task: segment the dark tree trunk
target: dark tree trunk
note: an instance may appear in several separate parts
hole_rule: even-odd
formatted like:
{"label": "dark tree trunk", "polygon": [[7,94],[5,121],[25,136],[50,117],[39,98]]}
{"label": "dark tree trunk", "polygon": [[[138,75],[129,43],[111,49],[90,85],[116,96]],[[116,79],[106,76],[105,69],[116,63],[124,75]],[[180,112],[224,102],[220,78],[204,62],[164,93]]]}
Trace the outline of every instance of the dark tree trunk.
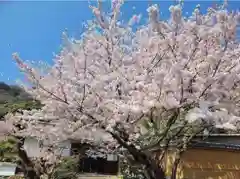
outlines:
{"label": "dark tree trunk", "polygon": [[145,166],[144,171],[145,169],[145,176],[149,179],[166,179],[165,174],[161,166],[158,166],[158,162],[151,157],[152,156],[149,156],[145,153],[139,150],[133,145],[128,145],[120,136],[115,133],[110,132],[112,133],[110,133],[114,139],[118,141],[119,144],[128,150],[128,151],[133,157],[136,162]]}
{"label": "dark tree trunk", "polygon": [[171,179],[176,179],[177,177],[177,171],[179,164],[181,160],[181,158],[183,151],[181,150],[182,151],[177,151],[177,153],[173,164],[171,176]]}
{"label": "dark tree trunk", "polygon": [[24,142],[24,138],[20,137],[16,137],[17,141],[17,149],[18,155],[21,160],[22,167],[24,171],[24,175],[25,179],[40,179],[40,178],[39,174],[35,171],[34,166],[30,159],[28,157],[24,149],[23,148]]}
{"label": "dark tree trunk", "polygon": [[180,158],[176,158],[174,162],[172,170],[171,179],[176,179],[177,177],[177,171],[180,160]]}
{"label": "dark tree trunk", "polygon": [[152,179],[166,179],[164,171],[161,169],[163,168],[157,167],[152,166],[155,165],[155,161],[151,161],[151,166],[146,168],[145,169],[145,173],[147,174],[145,174],[147,178]]}

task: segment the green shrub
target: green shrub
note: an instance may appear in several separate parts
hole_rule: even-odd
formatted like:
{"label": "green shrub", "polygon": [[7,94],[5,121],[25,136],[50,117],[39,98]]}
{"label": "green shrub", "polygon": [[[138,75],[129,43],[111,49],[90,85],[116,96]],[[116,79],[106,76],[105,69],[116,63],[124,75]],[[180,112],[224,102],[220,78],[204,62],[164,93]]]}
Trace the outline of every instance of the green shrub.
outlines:
{"label": "green shrub", "polygon": [[7,140],[1,141],[0,144],[0,162],[17,162],[18,158],[17,156],[16,145],[15,147],[16,141],[14,139],[10,138]]}
{"label": "green shrub", "polygon": [[77,179],[77,173],[76,173],[78,165],[78,160],[77,158],[73,156],[74,157],[67,157],[63,159],[57,168],[54,174],[54,178],[61,179]]}

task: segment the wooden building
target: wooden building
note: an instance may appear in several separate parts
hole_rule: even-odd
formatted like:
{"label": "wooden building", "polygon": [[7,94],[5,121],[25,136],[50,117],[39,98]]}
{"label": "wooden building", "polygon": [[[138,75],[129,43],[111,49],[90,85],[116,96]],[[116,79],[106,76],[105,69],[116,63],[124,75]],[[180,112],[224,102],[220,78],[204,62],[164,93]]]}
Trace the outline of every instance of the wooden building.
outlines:
{"label": "wooden building", "polygon": [[[79,160],[76,171],[79,179],[118,179],[120,175],[119,159],[117,155],[109,154],[105,154],[101,155],[97,155],[93,158],[85,156],[86,157],[80,157]],[[76,136],[74,139],[69,139],[61,142],[57,144],[57,147],[56,152],[58,152],[57,148],[58,150],[59,148],[59,154],[63,157],[68,157],[74,155],[78,155],[80,150],[86,144],[81,144],[80,140],[76,140]],[[41,150],[48,145],[47,141],[40,141],[33,137],[29,137],[25,139],[24,144],[24,148],[27,153],[29,157],[39,157],[41,154]]]}
{"label": "wooden building", "polygon": [[[213,135],[209,136],[206,140],[198,140],[192,144],[192,146],[186,151],[185,151],[181,157],[181,161],[179,165],[178,172],[178,179],[240,179],[240,135],[231,135],[223,134],[221,135]],[[174,159],[173,155],[169,153],[168,157],[166,159],[166,165],[167,173],[169,173],[172,163]]]}

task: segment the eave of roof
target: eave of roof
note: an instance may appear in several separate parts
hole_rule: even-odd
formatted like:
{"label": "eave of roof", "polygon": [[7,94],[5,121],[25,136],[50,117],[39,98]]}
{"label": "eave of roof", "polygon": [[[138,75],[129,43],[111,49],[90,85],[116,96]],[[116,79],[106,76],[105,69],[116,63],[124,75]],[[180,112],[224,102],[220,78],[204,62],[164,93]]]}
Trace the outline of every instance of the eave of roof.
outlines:
{"label": "eave of roof", "polygon": [[240,133],[235,133],[237,134],[211,134],[201,135],[197,135],[197,137],[240,137]]}
{"label": "eave of roof", "polygon": [[197,141],[199,142],[194,142],[191,144],[191,148],[198,148],[213,149],[218,149],[233,150],[240,151],[240,144],[230,144],[215,142],[201,141]]}
{"label": "eave of roof", "polygon": [[[189,148],[195,148],[193,149],[199,148],[204,149],[223,150],[240,151],[240,134],[213,134],[209,135],[199,135],[193,140],[189,146]],[[163,148],[166,146],[162,145],[159,147],[157,147],[149,150],[153,151],[151,152],[157,151],[161,148]],[[170,149],[174,149],[176,145],[172,144],[167,145]],[[236,144],[236,137],[238,139]],[[235,138],[233,141],[230,140],[234,138]],[[216,138],[216,142],[215,140]],[[234,140],[235,142],[233,142]],[[222,139],[224,140],[221,140]]]}

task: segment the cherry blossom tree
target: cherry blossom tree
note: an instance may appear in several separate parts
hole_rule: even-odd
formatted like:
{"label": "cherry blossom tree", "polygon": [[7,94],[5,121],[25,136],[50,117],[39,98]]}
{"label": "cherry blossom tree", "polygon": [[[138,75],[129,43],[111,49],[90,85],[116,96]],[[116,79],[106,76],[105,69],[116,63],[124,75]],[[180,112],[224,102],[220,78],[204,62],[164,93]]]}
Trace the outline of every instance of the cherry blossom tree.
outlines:
{"label": "cherry blossom tree", "polygon": [[[152,155],[150,149],[157,147],[162,150],[170,145],[177,145],[180,152],[184,151],[194,136],[205,131],[209,131],[214,128],[222,128],[236,132],[239,128],[240,111],[239,104],[240,63],[239,65],[240,46],[236,39],[236,28],[240,19],[239,12],[228,12],[224,6],[216,8],[209,8],[206,14],[202,14],[198,5],[190,17],[186,18],[182,16],[182,3],[170,7],[171,17],[166,21],[160,18],[160,9],[158,5],[153,5],[148,8],[149,22],[134,31],[131,25],[140,21],[141,15],[134,15],[128,23],[121,23],[119,19],[122,2],[115,0],[112,6],[112,11],[109,15],[103,12],[101,2],[98,2],[98,7],[90,6],[96,18],[89,25],[79,41],[70,39],[64,33],[64,47],[59,55],[55,57],[53,66],[44,71],[26,63],[15,53],[14,59],[27,78],[31,88],[25,87],[28,91],[45,106],[40,110],[24,111],[23,114],[16,114],[11,117],[12,121],[21,119],[26,127],[22,134],[27,135],[33,134],[40,139],[47,138],[54,142],[63,140],[70,136],[80,136],[82,141],[92,143],[107,152],[120,152],[122,148],[126,148],[127,153],[135,163],[139,164],[144,169],[146,177],[150,179],[162,179],[166,178],[164,169]],[[97,142],[92,132],[102,131],[106,137],[102,142]],[[42,124],[51,124],[55,127],[47,127]],[[89,133],[87,138],[83,131]],[[172,177],[174,178],[175,166]]]}
{"label": "cherry blossom tree", "polygon": [[24,133],[21,132],[25,130],[26,126],[23,121],[22,119],[16,120],[12,124],[11,118],[12,114],[7,114],[5,117],[5,121],[2,121],[0,130],[2,136],[11,136],[15,143],[16,152],[20,160],[17,162],[19,165],[18,167],[23,171],[24,175],[25,178],[30,179],[35,179],[46,178],[50,179],[54,173],[57,167],[61,161],[62,157],[61,153],[61,149],[56,150],[56,149],[53,143],[53,145],[46,145],[46,147],[39,148],[39,153],[34,157],[29,157],[24,145],[25,139],[29,135],[33,136],[32,132],[31,135],[30,133],[26,134],[26,130]]}

